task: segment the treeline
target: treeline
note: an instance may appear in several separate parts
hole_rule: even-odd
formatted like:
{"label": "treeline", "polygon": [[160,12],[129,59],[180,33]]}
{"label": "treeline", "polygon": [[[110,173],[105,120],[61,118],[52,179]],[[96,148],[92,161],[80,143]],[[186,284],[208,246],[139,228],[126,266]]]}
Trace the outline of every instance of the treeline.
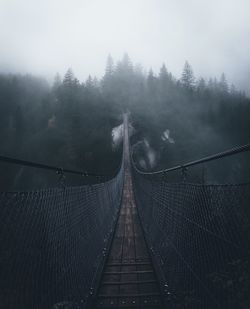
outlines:
{"label": "treeline", "polygon": [[[82,84],[75,76],[70,68],[62,79],[57,73],[53,86],[48,85],[46,81],[38,77],[15,75],[0,75],[0,154],[8,156],[92,172],[108,174],[118,166],[121,155],[121,147],[114,151],[112,137],[112,129],[123,121],[121,116],[124,111],[130,111],[134,129],[132,139],[134,157],[139,167],[148,170],[154,170],[175,165],[235,146],[249,142],[249,129],[250,101],[243,91],[238,91],[234,85],[229,86],[224,73],[219,80],[196,78],[190,64],[186,62],[180,79],[174,77],[164,63],[157,75],[151,70],[146,73],[141,65],[134,65],[126,53],[121,61],[115,63],[111,56],[108,57],[104,76],[100,80],[90,76]],[[39,187],[49,183],[47,174],[25,168],[13,167],[1,163],[0,189],[19,188],[20,184],[30,184]],[[242,175],[242,169],[249,168],[246,157],[236,159],[225,165],[227,170],[216,169],[217,180],[235,180],[235,175]]]}
{"label": "treeline", "polygon": [[[69,69],[62,80],[57,74],[53,87],[49,86],[45,80],[30,76],[0,75],[0,136],[1,140],[0,149],[1,155],[53,165],[66,168],[75,169],[92,173],[111,174],[118,168],[120,162],[121,150],[113,151],[111,131],[114,127],[121,123],[120,113],[116,112],[114,106],[105,100],[96,81],[90,78],[84,83],[80,83],[75,77],[71,69]],[[14,166],[4,163],[0,163],[1,168],[0,183],[1,190],[45,187],[49,185],[58,185],[58,176],[51,172]],[[67,177],[65,183],[70,184],[74,183],[79,184],[86,180]]]}
{"label": "treeline", "polygon": [[[132,139],[135,159],[140,167],[149,170],[155,170],[180,164],[231,148],[249,142],[249,131],[250,101],[244,92],[237,90],[235,86],[228,83],[224,72],[219,79],[213,78],[206,80],[202,77],[196,78],[190,64],[186,61],[184,65],[182,74],[180,79],[175,78],[164,63],[157,75],[151,70],[145,74],[144,69],[139,65],[133,65],[127,54],[122,60],[115,64],[110,56],[107,62],[106,73],[103,80],[103,92],[107,97],[112,98],[123,108],[131,111],[135,133]],[[206,173],[209,180],[221,182],[226,181],[231,182],[240,181],[250,173],[248,155],[240,155],[215,164],[208,164]],[[203,170],[196,173],[203,174]],[[195,181],[202,177],[197,176]]]}

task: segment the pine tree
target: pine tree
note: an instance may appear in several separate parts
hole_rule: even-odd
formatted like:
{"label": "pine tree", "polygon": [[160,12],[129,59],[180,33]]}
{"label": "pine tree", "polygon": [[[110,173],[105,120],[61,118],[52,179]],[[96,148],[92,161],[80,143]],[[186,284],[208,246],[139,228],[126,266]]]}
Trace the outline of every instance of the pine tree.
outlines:
{"label": "pine tree", "polygon": [[96,76],[93,78],[93,87],[95,88],[99,88],[99,82]]}
{"label": "pine tree", "polygon": [[85,85],[86,83],[86,88],[90,90],[92,90],[94,88],[94,84],[93,79],[91,75],[89,75],[87,79]]}
{"label": "pine tree", "polygon": [[197,83],[197,91],[199,94],[203,94],[205,92],[206,86],[206,82],[204,78],[200,78]]}
{"label": "pine tree", "polygon": [[165,82],[167,82],[169,78],[168,72],[165,64],[164,63],[160,69],[159,77],[160,81]]}
{"label": "pine tree", "polygon": [[105,71],[105,75],[106,77],[111,76],[113,75],[114,71],[114,61],[111,55],[109,54],[107,59]]}
{"label": "pine tree", "polygon": [[195,79],[191,65],[190,65],[187,60],[184,65],[184,66],[181,79],[181,83],[183,86],[185,88],[189,90],[193,90],[195,85]]}
{"label": "pine tree", "polygon": [[121,61],[123,71],[127,73],[132,73],[133,71],[133,66],[132,62],[129,57],[127,53],[125,53],[123,57],[122,62]]}
{"label": "pine tree", "polygon": [[114,80],[115,68],[113,59],[110,54],[107,59],[105,71],[105,74],[101,82],[102,88],[103,91],[105,95],[109,97],[113,96],[114,89]]}
{"label": "pine tree", "polygon": [[228,87],[229,89],[226,77],[224,73],[221,75],[221,76],[219,84],[220,91],[225,94],[228,93]]}
{"label": "pine tree", "polygon": [[149,71],[147,78],[147,87],[149,94],[149,95],[154,96],[156,92],[157,82],[157,80],[152,69],[152,67]]}
{"label": "pine tree", "polygon": [[55,90],[59,88],[61,86],[62,82],[61,77],[59,73],[58,72],[55,76],[53,85],[53,89]]}
{"label": "pine tree", "polygon": [[159,76],[159,88],[161,100],[164,101],[166,100],[166,96],[169,92],[171,87],[171,76],[169,74],[165,64],[164,63],[160,69]]}
{"label": "pine tree", "polygon": [[74,82],[75,78],[73,72],[71,68],[69,68],[66,73],[63,80],[63,84],[67,86],[72,86]]}

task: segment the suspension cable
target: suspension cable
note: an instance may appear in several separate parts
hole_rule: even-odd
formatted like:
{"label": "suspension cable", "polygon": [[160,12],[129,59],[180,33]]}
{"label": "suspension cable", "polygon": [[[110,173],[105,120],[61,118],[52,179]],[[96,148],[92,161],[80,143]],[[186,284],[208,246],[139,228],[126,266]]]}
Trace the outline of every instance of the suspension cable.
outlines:
{"label": "suspension cable", "polygon": [[196,160],[180,165],[175,166],[170,168],[157,171],[153,172],[145,172],[139,169],[136,165],[133,159],[133,151],[131,155],[132,159],[132,162],[135,169],[138,173],[145,175],[155,175],[168,172],[182,169],[182,170],[187,168],[188,167],[192,166],[197,165],[211,161],[226,157],[240,153],[248,151],[250,151],[250,143],[247,144],[239,146],[237,146],[228,150],[218,153],[209,156]]}
{"label": "suspension cable", "polygon": [[4,156],[0,156],[0,161],[8,163],[13,164],[31,167],[49,170],[56,171],[58,174],[65,173],[73,174],[83,176],[101,177],[105,177],[112,176],[114,175],[105,175],[99,174],[89,173],[85,171],[80,171],[76,170],[66,169],[62,167],[58,167],[50,165],[29,161],[13,158],[8,157]]}

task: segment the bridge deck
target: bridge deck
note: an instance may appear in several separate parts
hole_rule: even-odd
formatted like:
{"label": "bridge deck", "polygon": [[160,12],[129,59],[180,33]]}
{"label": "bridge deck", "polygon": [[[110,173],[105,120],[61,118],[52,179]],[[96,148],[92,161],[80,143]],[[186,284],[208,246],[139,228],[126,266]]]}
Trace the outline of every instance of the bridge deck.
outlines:
{"label": "bridge deck", "polygon": [[95,306],[97,308],[161,308],[161,299],[157,280],[144,238],[138,215],[133,193],[129,157],[128,135],[125,121],[125,140],[124,144],[125,152],[125,179],[122,204],[120,214],[117,225],[110,252],[105,266],[100,285]]}

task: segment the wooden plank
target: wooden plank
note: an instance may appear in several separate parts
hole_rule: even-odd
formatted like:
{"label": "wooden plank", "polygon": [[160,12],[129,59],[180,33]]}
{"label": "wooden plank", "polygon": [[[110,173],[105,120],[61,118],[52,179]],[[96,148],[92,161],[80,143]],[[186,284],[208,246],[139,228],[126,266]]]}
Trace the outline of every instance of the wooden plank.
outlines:
{"label": "wooden plank", "polygon": [[105,275],[112,275],[127,274],[142,274],[149,273],[153,273],[153,270],[140,271],[134,270],[136,271],[126,271],[110,272],[104,272]]}
{"label": "wooden plank", "polygon": [[119,282],[121,281],[115,282],[102,282],[102,285],[119,285],[124,284],[122,285],[133,284],[131,285],[136,284],[149,284],[157,282],[154,280],[143,280],[145,281],[141,280],[143,281],[127,281]]}
{"label": "wooden plank", "polygon": [[161,308],[161,301],[159,289],[153,267],[140,224],[134,197],[133,193],[131,172],[130,170],[128,138],[128,133],[125,129],[125,139],[124,143],[125,153],[125,175],[122,202],[120,215],[106,265],[103,272],[103,276],[100,285],[95,308],[142,308],[146,307],[157,308]]}
{"label": "wooden plank", "polygon": [[158,292],[154,293],[149,293],[133,294],[123,294],[125,295],[117,294],[118,295],[110,294],[112,295],[104,294],[99,294],[98,297],[101,298],[145,298],[155,296],[160,296],[160,293],[156,293]]}
{"label": "wooden plank", "polygon": [[120,266],[138,266],[151,265],[151,263],[149,262],[133,262],[129,263],[123,262],[125,263],[114,263],[106,264],[107,267]]}

